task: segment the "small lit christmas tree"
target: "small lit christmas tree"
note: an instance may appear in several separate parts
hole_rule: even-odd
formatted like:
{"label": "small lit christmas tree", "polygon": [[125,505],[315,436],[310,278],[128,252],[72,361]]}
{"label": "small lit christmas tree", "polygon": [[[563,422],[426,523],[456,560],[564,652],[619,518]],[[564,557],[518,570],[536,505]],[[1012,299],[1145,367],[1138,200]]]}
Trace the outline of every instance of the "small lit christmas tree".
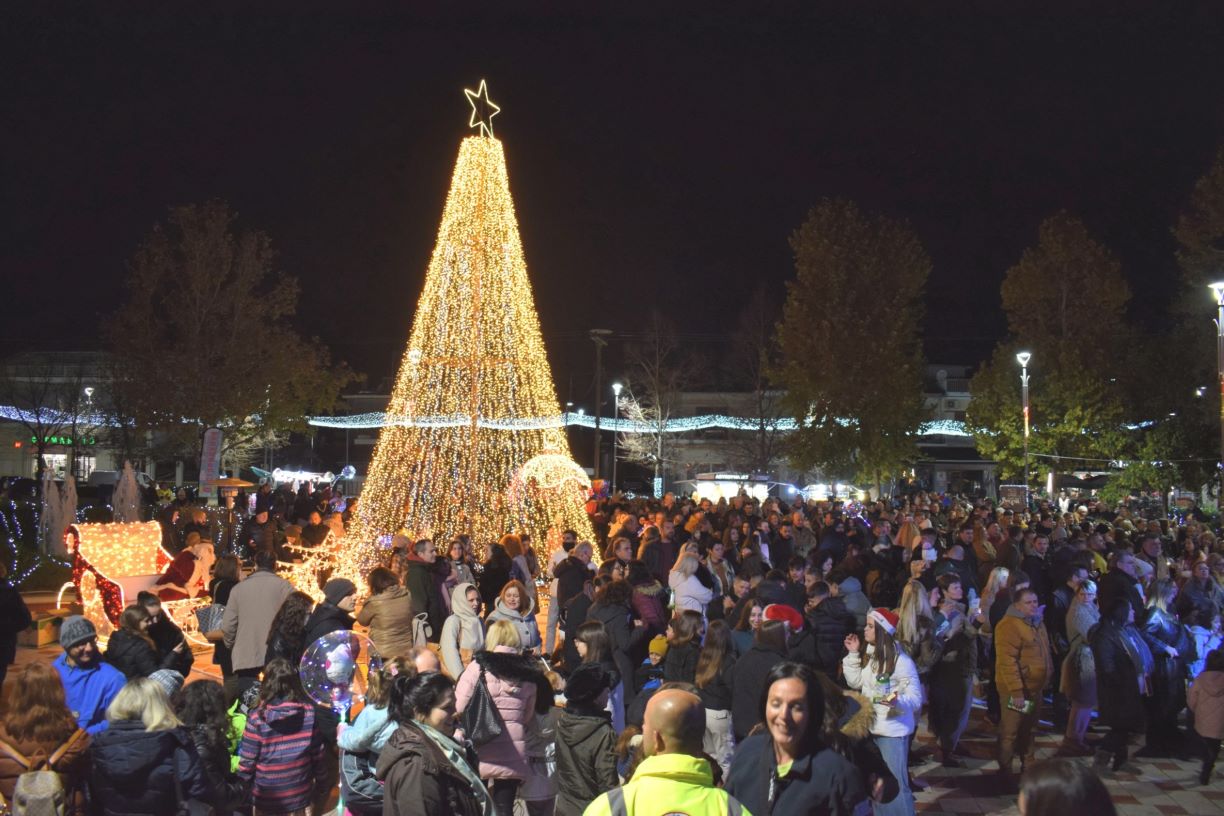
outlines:
{"label": "small lit christmas tree", "polygon": [[452,536],[466,532],[481,549],[505,532],[530,532],[541,555],[551,530],[571,528],[589,539],[592,530],[583,506],[589,481],[572,460],[541,335],[511,197],[502,143],[493,136],[490,118],[497,113],[482,82],[478,93],[466,92],[473,108],[471,125],[481,131],[462,142],[423,291],[352,528],[346,538],[365,549],[364,563],[373,563],[385,538],[401,530],[412,536],[432,536],[442,552]]}

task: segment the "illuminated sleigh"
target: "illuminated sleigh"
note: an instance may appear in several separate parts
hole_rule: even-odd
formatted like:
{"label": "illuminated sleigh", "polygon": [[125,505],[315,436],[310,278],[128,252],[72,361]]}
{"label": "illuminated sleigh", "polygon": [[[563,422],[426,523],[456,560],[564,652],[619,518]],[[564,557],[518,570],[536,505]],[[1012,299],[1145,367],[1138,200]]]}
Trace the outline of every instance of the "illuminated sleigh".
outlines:
{"label": "illuminated sleigh", "polygon": [[[140,591],[153,591],[157,581],[173,559],[162,546],[162,530],[159,522],[75,524],[70,525],[65,532],[65,542],[72,561],[72,580],[83,608],[83,613],[97,628],[100,639],[105,640],[119,625],[120,616],[125,606],[134,603]],[[191,641],[202,646],[209,645],[199,632],[195,611],[212,602],[207,596],[198,598],[162,602],[163,609]]]}

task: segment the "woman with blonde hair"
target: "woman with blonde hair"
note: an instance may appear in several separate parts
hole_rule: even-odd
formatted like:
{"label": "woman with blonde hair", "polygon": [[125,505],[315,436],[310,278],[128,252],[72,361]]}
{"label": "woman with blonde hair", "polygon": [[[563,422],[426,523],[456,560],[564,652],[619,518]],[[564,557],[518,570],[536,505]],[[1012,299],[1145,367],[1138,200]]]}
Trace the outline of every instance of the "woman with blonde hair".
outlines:
{"label": "woman with blonde hair", "polygon": [[1144,699],[1148,712],[1145,754],[1149,756],[1167,756],[1180,749],[1185,738],[1178,726],[1178,717],[1186,705],[1186,682],[1187,659],[1193,650],[1192,642],[1172,610],[1177,588],[1170,578],[1157,578],[1149,588],[1146,612],[1137,627],[1153,656],[1155,665],[1152,675],[1152,694]]}
{"label": "woman with blonde hair", "polygon": [[699,564],[698,556],[683,549],[668,575],[668,582],[673,594],[673,606],[676,611],[689,610],[695,611],[705,617],[706,605],[713,599],[713,590],[703,585],[696,575]]}
{"label": "woman with blonde hair", "polygon": [[535,614],[536,609],[533,597],[521,581],[514,578],[503,587],[495,604],[495,609],[485,618],[486,625],[503,619],[514,625],[520,637],[520,647],[525,651],[535,652],[539,650],[542,640]]}
{"label": "woman with blonde hair", "polygon": [[935,618],[931,607],[929,594],[926,588],[920,581],[912,579],[904,587],[897,612],[898,622],[894,639],[914,661],[920,677],[924,676],[940,657],[939,650],[935,636]]}
{"label": "woman with blonde hair", "polygon": [[485,649],[476,653],[472,661],[459,677],[455,692],[456,710],[462,713],[474,695],[479,684],[485,686],[504,724],[502,732],[479,747],[479,775],[489,789],[498,816],[512,816],[518,788],[532,774],[527,752],[528,727],[536,715],[546,713],[553,704],[552,687],[542,670],[539,659],[520,653],[520,639],[516,627],[507,620],[496,620],[489,625],[485,641]]}
{"label": "woman with blonde hair", "polygon": [[193,740],[177,719],[162,688],[156,681],[146,678],[134,678],[121,689],[107,709],[108,728],[94,736],[90,782],[91,797],[97,813],[107,816],[166,813],[166,802],[194,799],[208,801],[213,797]]}

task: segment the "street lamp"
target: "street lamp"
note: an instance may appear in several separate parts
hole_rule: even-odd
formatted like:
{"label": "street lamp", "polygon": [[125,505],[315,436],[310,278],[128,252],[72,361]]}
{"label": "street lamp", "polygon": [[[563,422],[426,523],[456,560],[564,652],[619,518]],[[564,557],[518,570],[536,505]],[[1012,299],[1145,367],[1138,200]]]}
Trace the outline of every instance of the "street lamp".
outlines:
{"label": "street lamp", "polygon": [[1209,285],[1215,297],[1217,304],[1217,316],[1214,322],[1217,329],[1217,366],[1221,399],[1220,414],[1220,428],[1221,432],[1220,447],[1220,458],[1217,465],[1220,483],[1217,499],[1217,503],[1224,503],[1224,281],[1219,281]]}
{"label": "street lamp", "polygon": [[[619,436],[616,430],[614,421],[613,426],[613,440],[614,444],[613,449],[611,492],[615,495],[617,480],[617,466],[618,458]],[[623,386],[620,382],[615,382],[611,385],[614,395],[614,408],[613,419],[619,419],[619,399]]]}
{"label": "street lamp", "polygon": [[589,336],[595,346],[595,412],[593,477],[596,481],[600,478],[601,438],[602,377],[602,350],[607,344],[606,338],[612,334],[612,330],[604,329],[590,329]]}
{"label": "street lamp", "polygon": [[1030,352],[1024,351],[1016,354],[1016,359],[1022,369],[1021,377],[1024,432],[1024,468],[1025,504],[1026,510],[1031,506],[1029,500],[1029,447],[1030,425],[1029,382],[1029,376],[1027,372],[1027,366],[1032,356]]}

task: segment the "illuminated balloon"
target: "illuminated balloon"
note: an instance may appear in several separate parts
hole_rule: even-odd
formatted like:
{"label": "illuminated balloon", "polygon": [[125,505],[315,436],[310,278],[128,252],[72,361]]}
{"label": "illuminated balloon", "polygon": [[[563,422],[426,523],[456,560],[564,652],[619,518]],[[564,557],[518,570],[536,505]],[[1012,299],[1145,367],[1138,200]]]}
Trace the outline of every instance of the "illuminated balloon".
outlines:
{"label": "illuminated balloon", "polygon": [[369,671],[381,667],[382,660],[372,642],[365,636],[349,631],[340,630],[320,637],[306,649],[299,666],[299,674],[304,690],[317,703],[342,713],[352,706],[354,701],[364,699]]}

